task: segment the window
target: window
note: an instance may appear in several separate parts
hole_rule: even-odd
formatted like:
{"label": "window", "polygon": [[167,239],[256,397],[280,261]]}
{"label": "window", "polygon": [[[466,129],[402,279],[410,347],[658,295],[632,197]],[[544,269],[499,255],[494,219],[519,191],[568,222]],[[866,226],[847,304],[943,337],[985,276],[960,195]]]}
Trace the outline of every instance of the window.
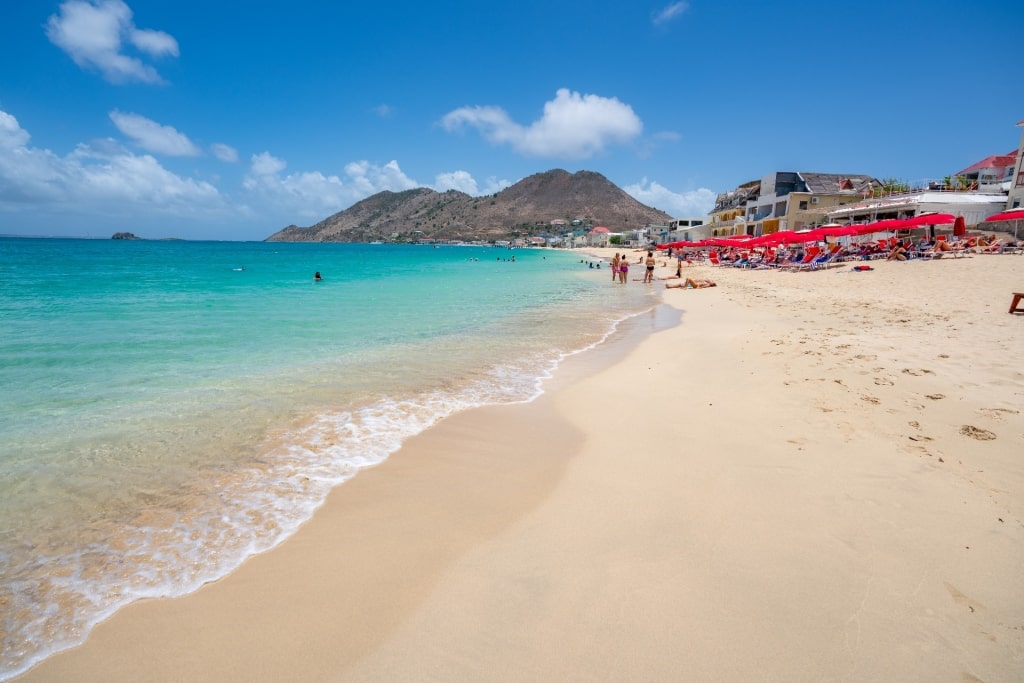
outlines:
{"label": "window", "polygon": [[808,201],[804,200],[806,201],[800,201],[799,204],[799,210],[807,210],[808,208]]}

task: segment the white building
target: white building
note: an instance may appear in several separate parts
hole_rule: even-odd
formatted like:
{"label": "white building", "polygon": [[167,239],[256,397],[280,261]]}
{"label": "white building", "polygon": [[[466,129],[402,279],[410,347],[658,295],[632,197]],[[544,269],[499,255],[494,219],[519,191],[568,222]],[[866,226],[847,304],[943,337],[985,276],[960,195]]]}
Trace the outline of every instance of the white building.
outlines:
{"label": "white building", "polygon": [[829,211],[829,220],[854,223],[867,222],[891,218],[908,218],[927,212],[946,213],[963,216],[966,224],[972,226],[983,222],[987,217],[1003,210],[1006,204],[1006,196],[1000,193],[995,194],[974,192],[945,192],[923,190],[909,193],[865,200]]}

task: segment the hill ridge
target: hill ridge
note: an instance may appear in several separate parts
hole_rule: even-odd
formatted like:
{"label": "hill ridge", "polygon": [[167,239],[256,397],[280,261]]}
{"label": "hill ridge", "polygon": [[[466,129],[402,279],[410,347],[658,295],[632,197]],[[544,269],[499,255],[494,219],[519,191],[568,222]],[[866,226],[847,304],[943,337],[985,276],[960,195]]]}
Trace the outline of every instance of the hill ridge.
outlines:
{"label": "hill ridge", "polygon": [[494,194],[474,197],[457,190],[440,192],[424,187],[396,192],[383,190],[309,227],[291,225],[268,237],[267,241],[353,242],[390,241],[406,242],[421,239],[493,240],[528,236],[552,231],[552,220],[604,226],[615,233],[654,224],[666,224],[672,218],[666,213],[641,203],[599,173],[585,170],[570,173],[562,169],[552,169],[529,176]]}

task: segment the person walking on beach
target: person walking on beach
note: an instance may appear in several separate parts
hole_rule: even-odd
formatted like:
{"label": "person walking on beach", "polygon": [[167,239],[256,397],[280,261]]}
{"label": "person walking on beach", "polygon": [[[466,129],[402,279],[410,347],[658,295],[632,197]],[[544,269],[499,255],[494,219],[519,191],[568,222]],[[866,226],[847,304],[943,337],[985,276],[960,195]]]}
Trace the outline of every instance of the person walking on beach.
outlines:
{"label": "person walking on beach", "polygon": [[618,253],[616,252],[611,262],[612,278],[612,282],[615,282],[619,275],[620,257]]}
{"label": "person walking on beach", "polygon": [[652,283],[653,281],[655,266],[655,259],[652,251],[648,250],[645,262],[646,268],[643,281],[645,283]]}
{"label": "person walking on beach", "polygon": [[620,261],[619,272],[619,280],[622,285],[627,283],[629,268],[629,263],[628,258],[623,257]]}

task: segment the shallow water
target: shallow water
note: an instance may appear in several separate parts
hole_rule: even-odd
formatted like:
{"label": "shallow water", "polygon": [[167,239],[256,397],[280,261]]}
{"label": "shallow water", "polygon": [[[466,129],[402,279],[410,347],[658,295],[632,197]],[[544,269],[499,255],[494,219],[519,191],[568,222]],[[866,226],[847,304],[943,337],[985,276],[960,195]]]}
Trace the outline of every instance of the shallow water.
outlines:
{"label": "shallow water", "polygon": [[134,599],[184,594],[231,571],[248,556],[275,546],[313,513],[330,489],[395,451],[405,439],[457,411],[484,404],[531,400],[563,357],[601,342],[622,319],[653,306],[652,288],[611,286],[608,269],[591,270],[571,251],[422,246],[0,239],[0,514],[0,679],[11,677],[48,654],[81,642],[93,624]]}

